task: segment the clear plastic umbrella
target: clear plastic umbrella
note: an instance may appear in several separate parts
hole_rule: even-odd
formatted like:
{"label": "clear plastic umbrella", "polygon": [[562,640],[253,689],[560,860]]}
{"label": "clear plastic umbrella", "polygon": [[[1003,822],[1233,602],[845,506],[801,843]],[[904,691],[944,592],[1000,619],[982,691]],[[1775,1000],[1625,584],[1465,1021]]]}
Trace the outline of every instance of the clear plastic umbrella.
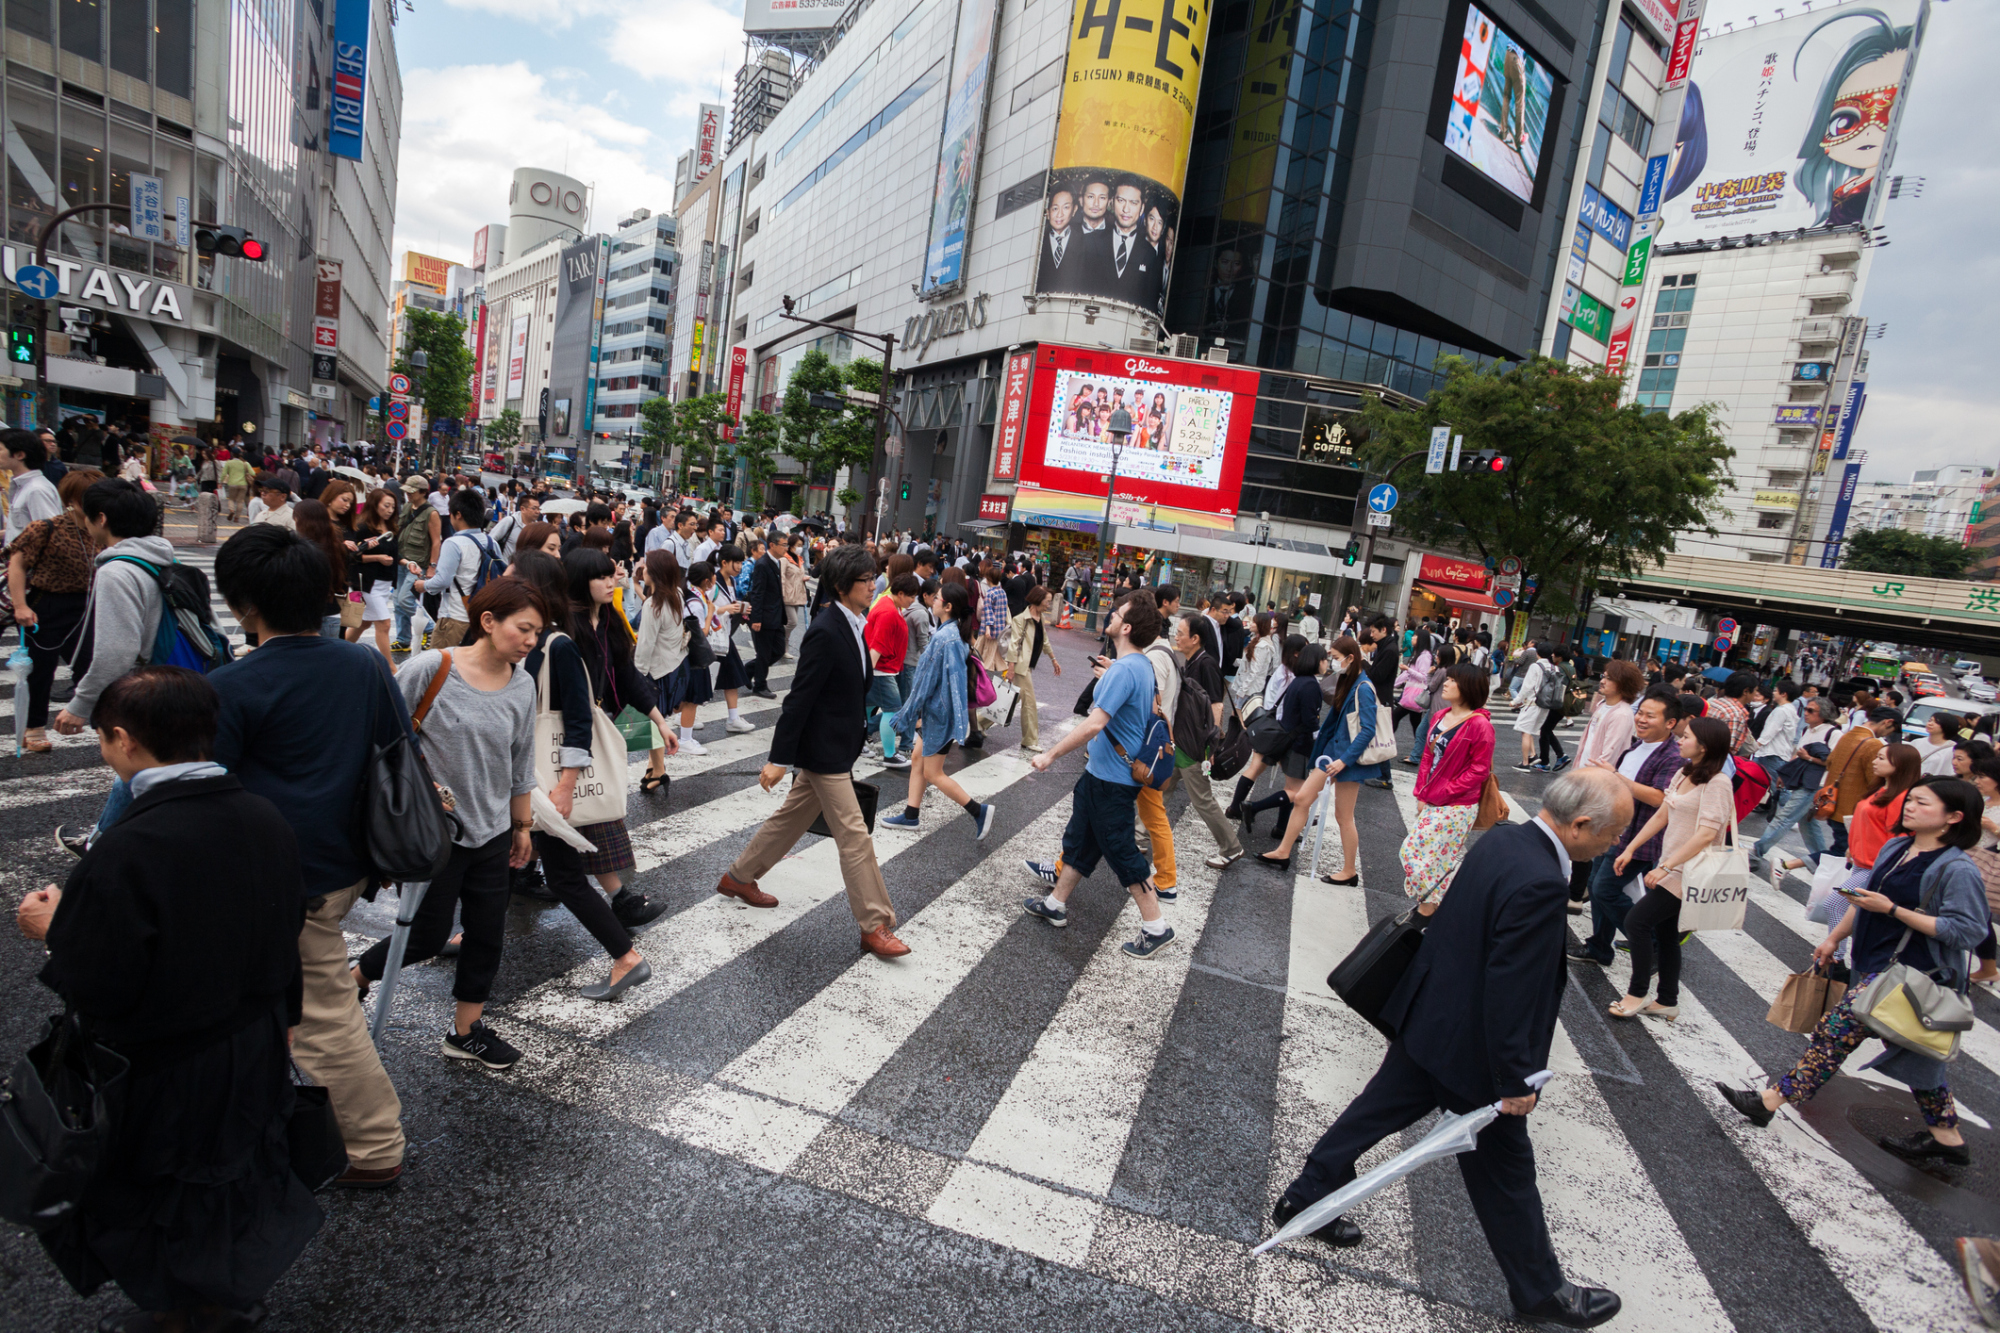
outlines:
{"label": "clear plastic umbrella", "polygon": [[[1498,1102],[1464,1114],[1446,1113],[1423,1140],[1387,1162],[1300,1211],[1268,1240],[1252,1249],[1258,1255],[1283,1242],[1312,1233],[1430,1161],[1474,1150],[1478,1133],[1500,1116]],[[1525,1080],[1538,1094],[1553,1076],[1552,1071],[1543,1070]]]}
{"label": "clear plastic umbrella", "polygon": [[16,725],[17,759],[25,755],[25,735],[27,727],[29,680],[33,664],[32,659],[27,650],[25,640],[28,631],[24,630],[22,634],[23,641],[9,657],[7,665],[13,677],[14,691],[14,713]]}

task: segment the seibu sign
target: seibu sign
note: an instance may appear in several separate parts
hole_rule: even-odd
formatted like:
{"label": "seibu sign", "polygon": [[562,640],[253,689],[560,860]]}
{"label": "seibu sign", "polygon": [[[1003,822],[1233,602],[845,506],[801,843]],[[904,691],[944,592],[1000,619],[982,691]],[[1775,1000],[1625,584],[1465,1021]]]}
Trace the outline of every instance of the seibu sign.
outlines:
{"label": "seibu sign", "polygon": [[1427,554],[1421,560],[1418,575],[1418,581],[1435,583],[1471,591],[1482,592],[1486,590],[1489,572],[1478,562]]}

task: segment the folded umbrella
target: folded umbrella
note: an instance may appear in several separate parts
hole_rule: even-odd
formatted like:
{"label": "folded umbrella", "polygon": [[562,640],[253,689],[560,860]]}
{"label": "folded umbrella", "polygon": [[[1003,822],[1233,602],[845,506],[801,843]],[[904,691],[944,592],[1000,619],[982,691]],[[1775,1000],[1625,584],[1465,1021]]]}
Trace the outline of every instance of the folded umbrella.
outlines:
{"label": "folded umbrella", "polygon": [[16,725],[17,759],[25,754],[26,717],[28,709],[29,677],[32,671],[33,661],[27,650],[25,640],[26,634],[33,631],[23,630],[23,641],[8,658],[8,667],[13,677],[14,689],[14,713]]}
{"label": "folded umbrella", "polygon": [[[1478,1133],[1501,1115],[1499,1102],[1462,1114],[1446,1113],[1423,1140],[1387,1162],[1305,1208],[1267,1240],[1253,1249],[1252,1254],[1261,1254],[1283,1242],[1312,1233],[1430,1161],[1474,1150]],[[1527,1082],[1538,1094],[1553,1076],[1552,1071],[1544,1070],[1528,1077]]]}

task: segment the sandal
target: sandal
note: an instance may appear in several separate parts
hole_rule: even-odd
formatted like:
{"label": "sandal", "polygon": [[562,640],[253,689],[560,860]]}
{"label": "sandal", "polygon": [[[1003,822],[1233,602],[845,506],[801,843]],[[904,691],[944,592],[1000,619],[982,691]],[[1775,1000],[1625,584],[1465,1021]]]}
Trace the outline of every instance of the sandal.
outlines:
{"label": "sandal", "polygon": [[665,772],[656,774],[650,773],[643,775],[640,784],[640,791],[645,792],[651,792],[667,784],[668,776]]}

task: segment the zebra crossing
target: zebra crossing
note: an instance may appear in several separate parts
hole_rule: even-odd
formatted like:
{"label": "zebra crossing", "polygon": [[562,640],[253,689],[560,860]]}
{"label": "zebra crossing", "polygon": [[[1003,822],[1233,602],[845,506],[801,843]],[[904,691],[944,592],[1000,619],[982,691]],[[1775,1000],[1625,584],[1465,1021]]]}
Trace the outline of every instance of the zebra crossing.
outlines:
{"label": "zebra crossing", "polygon": [[[716,877],[784,796],[755,783],[778,704],[745,697],[752,733],[720,737],[721,701],[700,709],[706,754],[669,757],[667,799],[631,791],[628,820],[638,864],[626,882],[670,907],[636,938],[654,978],[611,1006],[578,999],[606,959],[566,914],[516,903],[490,1022],[526,1053],[513,1072],[491,1075],[435,1056],[452,1005],[448,961],[410,968],[383,1051],[403,1098],[415,1180],[396,1205],[403,1217],[453,1225],[453,1185],[482,1171],[474,1144],[516,1138],[515,1166],[552,1152],[570,1167],[480,1216],[461,1244],[516,1247],[569,1206],[600,1152],[616,1152],[638,1230],[650,1190],[679,1199],[680,1227],[703,1225],[702,1196],[770,1212],[801,1237],[863,1229],[900,1283],[962,1282],[997,1309],[1024,1282],[1077,1302],[1041,1310],[1039,1327],[1079,1327],[1095,1299],[1147,1302],[1129,1326],[1249,1326],[1278,1330],[1497,1329],[1511,1324],[1505,1292],[1452,1169],[1435,1165],[1357,1209],[1365,1244],[1335,1253],[1308,1241],[1253,1259],[1271,1204],[1318,1136],[1380,1063],[1383,1039],[1329,993],[1324,978],[1375,920],[1404,906],[1397,849],[1416,812],[1412,770],[1392,764],[1394,793],[1363,792],[1360,890],[1238,862],[1219,871],[1202,864],[1215,846],[1180,794],[1170,797],[1180,877],[1175,946],[1143,964],[1120,955],[1137,911],[1102,875],[1080,888],[1063,932],[1022,915],[1023,858],[1045,859],[1059,843],[1078,759],[1037,775],[1002,735],[950,763],[967,792],[1003,812],[985,844],[953,803],[927,793],[918,830],[879,830],[877,852],[912,955],[891,965],[858,953],[831,841],[809,837],[762,882],[780,906],[760,912],[712,893]],[[1797,880],[1754,893],[1745,931],[1699,937],[1688,947],[1678,1024],[1617,1024],[1604,1015],[1625,968],[1574,970],[1550,1060],[1558,1075],[1529,1122],[1555,1249],[1574,1280],[1610,1286],[1626,1299],[1615,1327],[1668,1330],[1953,1330],[1977,1327],[1947,1258],[1969,1215],[2000,1214],[1976,1182],[1930,1182],[1956,1197],[1957,1212],[1890,1184],[1810,1105],[1758,1131],[1721,1103],[1712,1083],[1754,1083],[1790,1064],[1805,1042],[1764,1022],[1765,1006],[1819,937]],[[13,844],[8,890],[62,874],[47,823],[95,813],[101,768],[38,769],[0,758],[0,836]],[[1976,1160],[2000,1160],[2000,1007],[1986,996],[1952,1077]],[[286,1284],[320,1300],[345,1265],[309,1252]],[[395,905],[388,895],[348,919],[355,950],[388,932]],[[892,808],[906,778],[865,757],[855,772]],[[1506,774],[1511,818],[1531,817],[1543,776]],[[568,1326],[570,1297],[520,1290],[546,1326]],[[370,1325],[365,1293],[356,1308],[317,1318],[328,1327]],[[17,1238],[0,1238],[0,1262],[39,1275]],[[1062,702],[1044,700],[1049,744],[1072,723]],[[1856,1083],[1881,1083],[1859,1068],[1879,1048],[1872,1042],[1847,1064]],[[759,1307],[754,1284],[729,1309],[745,1323]],[[1429,1127],[1422,1124],[1361,1163],[1384,1161]],[[655,1275],[662,1302],[697,1279]],[[408,1278],[407,1299],[436,1281],[429,1266]],[[16,949],[9,973],[33,970]]]}

